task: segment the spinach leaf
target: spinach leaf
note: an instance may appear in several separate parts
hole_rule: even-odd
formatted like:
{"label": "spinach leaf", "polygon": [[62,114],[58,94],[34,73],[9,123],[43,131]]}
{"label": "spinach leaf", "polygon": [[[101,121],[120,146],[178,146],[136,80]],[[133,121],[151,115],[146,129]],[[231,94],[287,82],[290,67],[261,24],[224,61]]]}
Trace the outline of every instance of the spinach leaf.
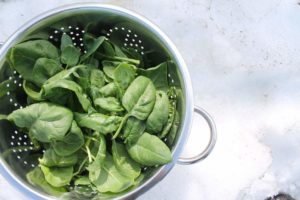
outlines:
{"label": "spinach leaf", "polygon": [[155,96],[156,91],[154,86],[150,79],[147,78],[143,76],[138,76],[130,85],[127,89],[122,99],[122,103],[124,107],[128,112],[130,116],[133,116],[141,120],[145,120],[149,115],[152,110],[155,103],[156,95]]}
{"label": "spinach leaf", "polygon": [[74,181],[74,185],[90,185],[91,183],[88,177],[84,176],[78,178]]}
{"label": "spinach leaf", "polygon": [[125,91],[129,86],[131,82],[135,79],[135,71],[134,66],[126,63],[120,63],[114,71],[114,82],[118,90],[119,96],[120,98],[124,95]]}
{"label": "spinach leaf", "polygon": [[169,109],[168,111],[169,104],[169,100],[167,94],[162,91],[157,91],[156,94],[156,99],[154,107],[152,111],[147,119],[146,124],[146,130],[151,133],[157,133],[161,132],[165,124],[167,123],[168,119]]}
{"label": "spinach leaf", "polygon": [[146,128],[145,123],[145,122],[138,119],[134,117],[129,117],[124,128],[123,132],[123,136],[125,139],[125,143],[129,143],[130,144],[135,143],[138,138],[143,134]]}
{"label": "spinach leaf", "polygon": [[77,151],[81,148],[84,142],[84,140],[83,135],[81,130],[78,126],[76,122],[76,121],[73,120],[71,127],[71,128],[69,131],[62,140],[53,140],[52,143],[53,148],[56,153],[61,156],[67,156],[71,155]]}
{"label": "spinach leaf", "polygon": [[26,107],[27,108],[19,109],[14,111],[8,115],[7,119],[15,123],[15,125],[21,128],[27,128],[30,134],[39,141],[44,142],[49,142],[56,139],[63,139],[70,127],[73,119],[73,114],[70,110],[60,106],[54,104],[48,103],[37,103]]}
{"label": "spinach leaf", "polygon": [[126,149],[124,145],[113,140],[112,147],[112,152],[113,160],[115,164],[116,167],[122,175],[128,178],[133,180],[139,176],[141,172],[141,168],[140,165],[133,160],[131,158],[128,154]]}
{"label": "spinach leaf", "polygon": [[174,121],[176,111],[176,107],[177,99],[176,89],[175,87],[171,87],[168,92],[168,94],[170,101],[168,111],[169,109],[169,116],[166,124],[163,129],[159,135],[160,138],[164,138],[170,131],[172,127],[172,125]]}
{"label": "spinach leaf", "polygon": [[114,79],[114,72],[116,68],[120,63],[121,62],[115,61],[104,60],[103,62],[102,60],[103,71],[109,78]]}
{"label": "spinach leaf", "polygon": [[65,167],[72,166],[77,163],[77,155],[75,154],[70,155],[66,156],[61,156],[56,153],[51,147],[44,152],[42,159],[39,159],[40,164],[49,167]]}
{"label": "spinach leaf", "polygon": [[81,53],[79,49],[72,45],[70,45],[66,46],[62,51],[61,56],[61,61],[62,63],[67,65],[67,67],[74,66],[79,62],[79,58]]}
{"label": "spinach leaf", "polygon": [[172,157],[171,153],[169,149],[164,142],[159,139],[158,137],[145,132],[134,144],[126,146],[129,154],[133,160],[134,160],[140,164],[143,165],[147,166],[151,166],[160,165],[168,163],[172,161]]}
{"label": "spinach leaf", "polygon": [[104,161],[106,157],[106,142],[104,136],[100,134],[99,137],[99,141],[95,142],[97,143],[94,143],[98,145],[98,149],[97,153],[93,162],[88,165],[87,169],[89,172],[89,178],[91,182],[95,181],[98,177],[101,171],[101,166],[102,166]]}
{"label": "spinach leaf", "polygon": [[112,97],[116,95],[117,88],[116,87],[114,83],[112,83],[114,82],[110,83],[106,85],[101,88],[100,88],[99,92],[104,96],[102,97]]}
{"label": "spinach leaf", "polygon": [[169,147],[173,145],[177,134],[178,129],[180,125],[180,116],[178,111],[176,111],[174,120],[171,128],[168,135],[167,136],[167,143],[169,146]]}
{"label": "spinach leaf", "polygon": [[45,99],[43,99],[41,91],[37,92],[36,90],[36,86],[30,82],[29,82],[25,80],[23,80],[23,87],[24,91],[28,96],[30,99],[39,102],[37,101],[42,101]]}
{"label": "spinach leaf", "polygon": [[65,186],[69,184],[72,178],[73,174],[73,168],[72,166],[66,167],[50,167],[50,168],[43,165],[40,165],[42,171],[44,175],[47,182],[51,185],[55,187],[60,187]]}
{"label": "spinach leaf", "polygon": [[[7,92],[11,92],[16,90],[17,89],[17,85],[15,84],[14,83],[14,79],[10,79],[6,80],[0,83],[0,98],[8,94],[7,93]],[[9,85],[9,87],[6,86]]]}
{"label": "spinach leaf", "polygon": [[46,80],[47,80],[54,75],[63,70],[63,69],[60,64],[60,63],[55,60],[46,58],[38,58],[33,68],[32,73],[33,81],[37,86],[41,87]]}
{"label": "spinach leaf", "polygon": [[75,81],[81,86],[86,94],[89,94],[92,99],[95,100],[96,98],[101,96],[99,91],[101,87],[103,87],[105,83],[104,76],[103,72],[102,71],[98,69],[94,69],[89,67],[85,67],[87,68],[82,68],[77,70],[74,74],[75,77]]}
{"label": "spinach leaf", "polygon": [[86,114],[80,113],[74,113],[75,120],[80,127],[83,127],[88,128],[93,130],[98,131],[102,134],[106,134],[114,132],[118,127],[122,119],[122,117],[116,116],[109,116],[99,113]]}
{"label": "spinach leaf", "polygon": [[79,101],[84,111],[88,112],[94,110],[92,107],[91,103],[87,97],[87,95],[85,94],[83,94],[82,88],[76,83],[75,82],[70,80],[66,80],[62,79],[63,80],[52,81],[47,83],[43,85],[42,90],[43,88],[43,95],[42,95],[45,99],[50,98],[56,95],[57,88],[60,88],[72,91],[75,94]]}
{"label": "spinach leaf", "polygon": [[60,50],[62,51],[68,46],[72,46],[73,44],[72,38],[68,35],[66,34],[62,34],[61,41]]}
{"label": "spinach leaf", "polygon": [[100,171],[99,175],[96,180],[92,181],[92,183],[96,186],[98,191],[102,193],[108,192],[112,192],[115,193],[123,191],[129,187],[133,184],[132,180],[124,176],[119,172],[114,163],[111,155],[107,154],[104,162],[101,168],[101,173]]}
{"label": "spinach leaf", "polygon": [[121,105],[117,98],[113,97],[107,97],[105,98],[97,98],[94,102],[95,106],[97,106],[107,111],[116,112],[120,112],[124,110],[124,109]]}
{"label": "spinach leaf", "polygon": [[25,79],[30,81],[34,81],[34,77],[32,75],[32,71],[34,66],[37,59],[42,58],[48,58],[57,60],[59,56],[58,51],[56,47],[46,40],[31,40],[33,41],[29,41],[18,44],[12,47],[9,54],[8,53],[7,58],[14,69]]}
{"label": "spinach leaf", "polygon": [[26,177],[29,183],[36,187],[40,188],[45,192],[51,195],[55,196],[59,196],[68,191],[63,187],[55,187],[51,185],[46,181],[43,173],[40,168],[41,167],[35,167],[33,170],[26,174]]}
{"label": "spinach leaf", "polygon": [[152,68],[145,69],[139,68],[137,69],[138,74],[150,78],[153,83],[156,89],[165,91],[165,92],[167,91],[169,87],[168,80],[168,63],[170,62],[164,62]]}
{"label": "spinach leaf", "polygon": [[87,50],[87,51],[81,58],[81,62],[85,61],[88,58],[94,53],[97,51],[97,50],[102,44],[105,40],[105,37],[103,36],[101,36],[95,39],[91,35],[87,34],[85,34],[84,37],[84,41],[85,47]]}

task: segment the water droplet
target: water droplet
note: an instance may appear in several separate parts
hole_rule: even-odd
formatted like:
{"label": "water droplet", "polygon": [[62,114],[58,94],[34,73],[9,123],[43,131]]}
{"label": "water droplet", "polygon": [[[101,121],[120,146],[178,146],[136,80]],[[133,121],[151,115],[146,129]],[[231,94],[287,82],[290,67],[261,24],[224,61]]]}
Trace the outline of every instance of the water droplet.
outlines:
{"label": "water droplet", "polygon": [[18,159],[20,159],[20,156],[17,156]]}

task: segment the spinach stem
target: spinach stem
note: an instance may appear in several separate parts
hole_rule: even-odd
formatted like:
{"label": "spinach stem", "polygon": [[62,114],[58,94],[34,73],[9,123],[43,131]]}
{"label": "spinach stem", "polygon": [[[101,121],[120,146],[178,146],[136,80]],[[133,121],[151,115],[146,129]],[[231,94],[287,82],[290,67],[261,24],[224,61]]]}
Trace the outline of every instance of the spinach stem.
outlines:
{"label": "spinach stem", "polygon": [[85,158],[79,167],[77,171],[78,172],[76,172],[72,175],[75,176],[77,175],[81,172],[82,168],[86,162],[87,160],[87,158]]}
{"label": "spinach stem", "polygon": [[0,120],[6,120],[7,119],[7,115],[0,114]]}
{"label": "spinach stem", "polygon": [[108,56],[104,54],[97,52],[96,53],[97,55],[107,59],[115,60],[120,61],[126,61],[130,63],[132,63],[138,65],[140,64],[140,61],[135,59],[132,59],[124,57],[110,56]]}
{"label": "spinach stem", "polygon": [[92,161],[92,156],[89,148],[87,147],[89,146],[84,146],[86,147],[86,151],[88,155],[89,163],[93,162]]}
{"label": "spinach stem", "polygon": [[117,130],[114,135],[113,134],[112,140],[116,138],[117,138],[117,137],[122,129],[122,127],[123,127],[125,122],[126,122],[130,115],[129,114],[128,112],[123,118]]}
{"label": "spinach stem", "polygon": [[86,138],[90,140],[92,140],[96,142],[99,142],[96,138],[88,136],[83,136]]}

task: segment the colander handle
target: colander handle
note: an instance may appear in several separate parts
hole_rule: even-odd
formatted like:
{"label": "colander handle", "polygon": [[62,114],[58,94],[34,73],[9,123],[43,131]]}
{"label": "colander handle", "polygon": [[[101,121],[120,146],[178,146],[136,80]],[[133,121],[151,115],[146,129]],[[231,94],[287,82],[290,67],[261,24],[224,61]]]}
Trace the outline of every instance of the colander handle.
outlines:
{"label": "colander handle", "polygon": [[193,157],[187,158],[180,157],[177,162],[179,164],[186,165],[193,164],[202,160],[208,156],[212,151],[215,145],[217,137],[217,132],[215,124],[211,116],[203,109],[197,106],[194,107],[194,112],[197,114],[201,115],[206,121],[208,123],[210,131],[210,140],[206,147],[202,152],[197,155]]}

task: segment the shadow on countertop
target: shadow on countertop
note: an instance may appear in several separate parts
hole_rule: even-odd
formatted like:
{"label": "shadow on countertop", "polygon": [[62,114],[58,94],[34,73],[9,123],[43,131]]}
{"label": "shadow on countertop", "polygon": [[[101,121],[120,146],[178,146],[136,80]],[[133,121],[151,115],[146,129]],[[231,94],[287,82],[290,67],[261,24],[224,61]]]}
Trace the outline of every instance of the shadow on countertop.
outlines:
{"label": "shadow on countertop", "polygon": [[288,194],[284,193],[278,193],[277,195],[270,197],[269,197],[264,200],[297,200],[295,199]]}

